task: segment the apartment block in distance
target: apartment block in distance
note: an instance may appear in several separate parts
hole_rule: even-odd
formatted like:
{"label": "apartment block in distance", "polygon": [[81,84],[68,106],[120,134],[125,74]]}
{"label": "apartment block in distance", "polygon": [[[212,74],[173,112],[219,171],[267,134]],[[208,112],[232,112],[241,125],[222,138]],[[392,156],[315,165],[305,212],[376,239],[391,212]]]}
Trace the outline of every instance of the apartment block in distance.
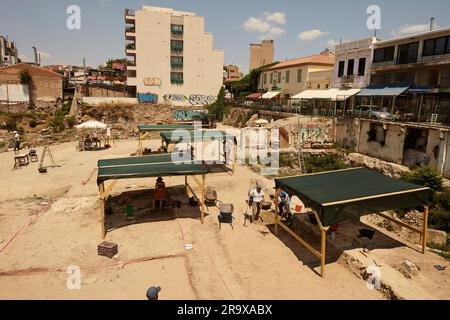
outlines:
{"label": "apartment block in distance", "polygon": [[0,67],[8,66],[13,65],[19,63],[18,55],[18,51],[15,43],[11,41],[0,35]]}
{"label": "apartment block in distance", "polygon": [[224,83],[227,82],[237,81],[242,79],[244,77],[243,76],[242,72],[239,71],[239,67],[238,66],[229,64],[229,65],[224,66]]}
{"label": "apartment block in distance", "polygon": [[249,72],[254,69],[273,63],[274,55],[274,40],[263,40],[261,44],[250,44],[250,51],[249,68]]}
{"label": "apartment block in distance", "polygon": [[175,105],[208,105],[215,101],[223,83],[223,72],[224,56],[223,51],[213,49],[213,35],[204,31],[204,18],[190,12],[182,12],[167,8],[145,6],[140,10],[125,10],[126,31],[125,29],[127,65],[127,85],[135,87],[140,102],[157,103],[165,103]]}
{"label": "apartment block in distance", "polygon": [[370,69],[373,53],[373,46],[378,40],[374,37],[355,41],[352,41],[340,44],[335,47],[335,66],[333,81],[333,88],[340,88],[344,89],[351,88],[359,89],[367,87],[370,82]]}

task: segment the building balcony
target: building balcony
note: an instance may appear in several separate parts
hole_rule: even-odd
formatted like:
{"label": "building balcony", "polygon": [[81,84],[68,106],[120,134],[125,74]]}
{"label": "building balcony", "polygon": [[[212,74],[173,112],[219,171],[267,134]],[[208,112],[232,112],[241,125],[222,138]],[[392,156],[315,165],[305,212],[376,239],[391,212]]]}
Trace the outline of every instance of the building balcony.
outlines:
{"label": "building balcony", "polygon": [[135,27],[127,27],[125,30],[125,34],[126,40],[135,40],[136,36],[136,31]]}
{"label": "building balcony", "polygon": [[183,68],[183,64],[182,62],[180,63],[176,62],[172,62],[171,65],[171,67],[176,69],[179,68]]}
{"label": "building balcony", "polygon": [[130,67],[136,67],[136,61],[134,60],[127,60],[126,65],[127,63],[127,69]]}
{"label": "building balcony", "polygon": [[410,68],[414,67],[418,65],[425,66],[431,65],[450,64],[450,53],[446,54],[427,56],[418,57],[416,62],[400,63],[396,59],[392,61],[378,62],[372,62],[371,69],[376,71],[379,70],[383,71],[386,70],[393,70],[406,68]]}
{"label": "building balcony", "polygon": [[125,15],[124,13],[125,18],[125,21],[128,23],[134,23],[135,21],[135,11],[131,9],[125,9]]}

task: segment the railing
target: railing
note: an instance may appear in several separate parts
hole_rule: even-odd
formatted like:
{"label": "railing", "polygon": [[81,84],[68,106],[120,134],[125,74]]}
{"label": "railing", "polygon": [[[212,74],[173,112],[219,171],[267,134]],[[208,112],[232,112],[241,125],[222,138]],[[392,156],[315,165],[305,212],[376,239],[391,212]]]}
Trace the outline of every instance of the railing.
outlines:
{"label": "railing", "polygon": [[183,46],[171,46],[171,51],[174,52],[183,52]]}
{"label": "railing", "polygon": [[171,83],[174,84],[181,85],[185,82],[184,81],[183,79],[175,78],[171,78]]}
{"label": "railing", "polygon": [[125,16],[135,16],[135,10],[131,9],[125,9]]}
{"label": "railing", "polygon": [[136,62],[135,61],[127,60],[127,66],[136,66]]}
{"label": "railing", "polygon": [[128,33],[135,33],[136,30],[135,27],[126,27],[125,31]]}
{"label": "railing", "polygon": [[134,43],[130,43],[126,45],[126,49],[135,50],[136,48],[136,47]]}
{"label": "railing", "polygon": [[183,63],[181,62],[182,63],[178,62],[171,62],[171,67],[176,68],[181,68],[183,67]]}

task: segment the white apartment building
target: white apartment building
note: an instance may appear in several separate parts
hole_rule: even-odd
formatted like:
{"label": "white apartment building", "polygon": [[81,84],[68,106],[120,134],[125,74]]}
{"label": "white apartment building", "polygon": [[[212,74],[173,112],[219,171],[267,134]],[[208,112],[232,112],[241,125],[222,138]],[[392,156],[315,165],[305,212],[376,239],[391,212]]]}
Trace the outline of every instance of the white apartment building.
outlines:
{"label": "white apartment building", "polygon": [[333,88],[353,88],[358,89],[367,87],[370,83],[370,68],[373,56],[373,46],[378,40],[374,37],[340,44],[335,47],[335,68],[333,78]]}
{"label": "white apartment building", "polygon": [[11,41],[2,36],[0,36],[0,67],[8,66],[13,65],[19,63],[18,56],[18,51],[15,43]]}
{"label": "white apartment building", "polygon": [[213,48],[213,35],[204,31],[204,18],[190,12],[182,12],[167,8],[145,6],[140,10],[134,11],[126,9],[125,13],[126,31],[125,30],[127,63],[127,85],[136,87],[137,96],[141,102],[158,103],[166,103],[176,105],[207,105],[215,101],[223,82],[224,52]]}

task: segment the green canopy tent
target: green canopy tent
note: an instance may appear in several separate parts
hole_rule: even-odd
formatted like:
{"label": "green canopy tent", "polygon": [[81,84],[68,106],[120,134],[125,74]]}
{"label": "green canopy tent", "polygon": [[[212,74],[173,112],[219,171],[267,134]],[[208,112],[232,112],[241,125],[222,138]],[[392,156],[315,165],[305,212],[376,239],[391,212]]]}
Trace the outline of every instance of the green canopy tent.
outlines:
{"label": "green canopy tent", "polygon": [[[324,273],[326,234],[330,226],[347,220],[358,219],[363,215],[375,213],[422,235],[422,253],[425,252],[428,215],[428,208],[424,205],[428,203],[431,189],[385,176],[379,173],[362,168],[347,169],[301,176],[276,179],[275,183],[277,191],[274,201],[278,202],[278,194],[283,190],[300,198],[305,205],[313,209],[322,234],[321,247],[321,253],[314,249],[296,234],[281,222],[277,211],[275,222],[276,233],[279,225],[292,235],[313,253],[321,259],[321,272],[323,277]],[[384,215],[381,211],[419,207],[424,206],[424,219],[423,230],[420,230]],[[275,208],[278,212],[278,204]]]}
{"label": "green canopy tent", "polygon": [[139,131],[138,150],[138,155],[142,155],[143,150],[142,141],[152,132],[172,131],[177,130],[194,130],[195,126],[188,124],[163,124],[161,125],[138,125],[137,127]]}
{"label": "green canopy tent", "polygon": [[[204,203],[205,179],[208,169],[200,164],[195,164],[192,160],[186,161],[172,161],[172,154],[165,154],[163,155],[157,155],[141,157],[134,157],[98,160],[98,172],[97,183],[99,187],[100,198],[101,230],[101,235],[104,240],[106,235],[105,224],[105,215],[104,210],[106,201],[118,180],[123,179],[144,178],[170,176],[185,176],[185,190],[187,196],[189,191],[201,201],[201,223],[204,224]],[[201,198],[197,197],[188,182],[188,176],[191,176],[201,189]],[[107,187],[105,185],[108,180],[112,180]],[[197,179],[196,176],[202,176],[201,180]]]}
{"label": "green canopy tent", "polygon": [[235,136],[224,131],[216,130],[196,130],[192,131],[175,131],[161,132],[162,145],[166,144],[166,146],[183,142],[186,143],[208,142],[217,141],[219,144],[219,151],[220,149],[220,145],[223,144],[223,155],[226,160],[226,156],[227,158],[226,149],[226,143],[229,142],[233,143],[234,151],[234,158],[232,164],[232,171],[234,174],[237,154],[236,148],[237,144],[237,141]]}

